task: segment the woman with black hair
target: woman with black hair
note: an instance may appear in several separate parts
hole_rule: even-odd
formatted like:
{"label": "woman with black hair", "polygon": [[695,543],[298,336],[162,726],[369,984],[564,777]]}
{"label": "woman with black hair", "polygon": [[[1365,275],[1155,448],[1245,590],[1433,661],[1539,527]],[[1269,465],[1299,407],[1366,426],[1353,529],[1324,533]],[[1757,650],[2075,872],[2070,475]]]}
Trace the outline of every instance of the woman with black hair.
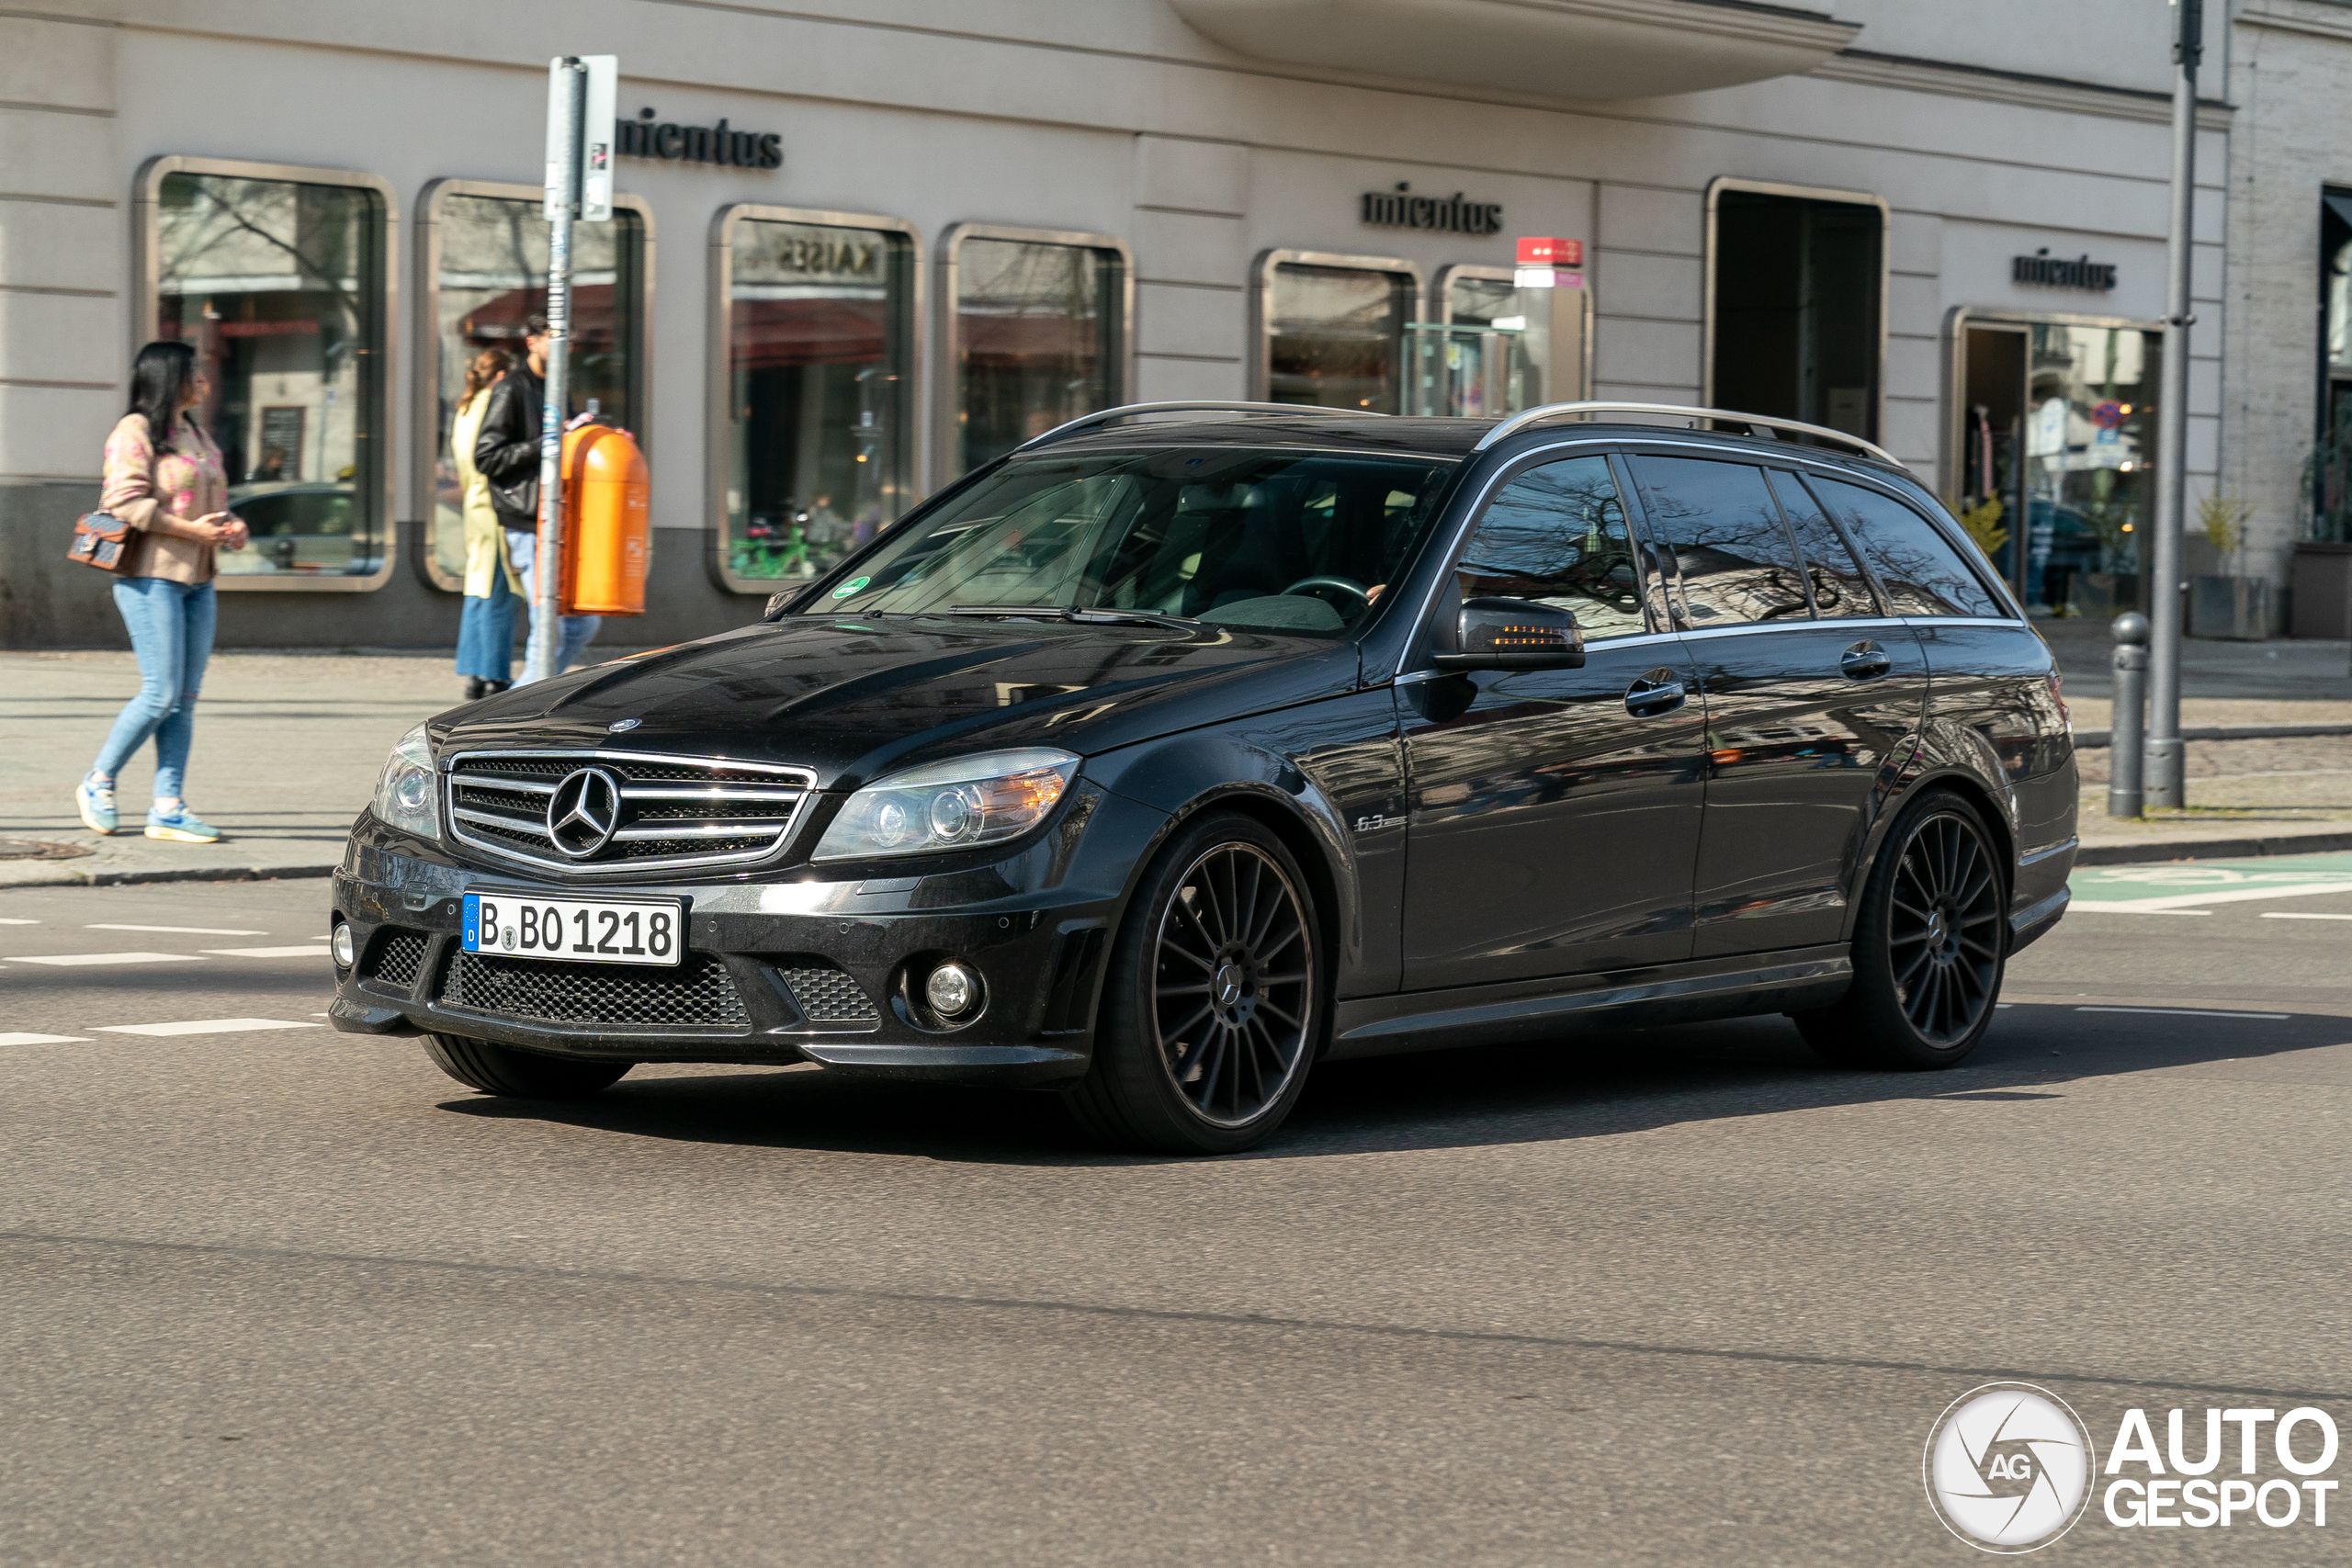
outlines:
{"label": "woman with black hair", "polygon": [[144,828],[148,838],[196,843],[217,842],[220,834],[188,809],[182,795],[183,775],[192,737],[194,709],[215,633],[215,551],[244,547],[246,525],[225,508],[227,484],[220,453],[192,413],[210,390],[190,344],[161,340],[142,347],[133,367],[130,407],[106,443],[101,508],[134,530],[112,592],[129,630],[141,676],[141,691],[126,705],[75,795],[80,817],[94,832],[109,835],[118,829],[114,780],[120,766],[152,738],[157,749],[154,801]]}

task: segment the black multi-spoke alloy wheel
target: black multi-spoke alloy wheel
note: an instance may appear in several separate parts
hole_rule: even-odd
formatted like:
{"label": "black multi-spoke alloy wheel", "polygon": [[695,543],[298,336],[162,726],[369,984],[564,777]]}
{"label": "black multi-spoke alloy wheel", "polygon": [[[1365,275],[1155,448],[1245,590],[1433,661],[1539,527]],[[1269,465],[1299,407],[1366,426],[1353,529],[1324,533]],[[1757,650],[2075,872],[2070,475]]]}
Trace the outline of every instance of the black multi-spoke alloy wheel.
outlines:
{"label": "black multi-spoke alloy wheel", "polygon": [[1081,1123],[1106,1142],[1176,1154],[1223,1154],[1252,1146],[1278,1128],[1299,1097],[1324,1026],[1322,951],[1314,904],[1294,857],[1272,831],[1250,818],[1216,813],[1185,827],[1161,850],[1142,879],[1113,952],[1088,1075],[1064,1097]]}
{"label": "black multi-spoke alloy wheel", "polygon": [[425,1033],[422,1038],[429,1058],[452,1078],[483,1093],[529,1099],[573,1099],[598,1093],[624,1076],[634,1064],[586,1061],[537,1055],[479,1040],[441,1033]]}
{"label": "black multi-spoke alloy wheel", "polygon": [[1955,1065],[1977,1046],[1994,1014],[2007,953],[2007,874],[1994,838],[1973,806],[1949,792],[1935,791],[1911,803],[1891,830],[1866,885],[1851,947],[1855,978],[1846,997],[1830,1008],[1797,1016],[1798,1026],[1818,1054],[1842,1066],[1928,1070]]}

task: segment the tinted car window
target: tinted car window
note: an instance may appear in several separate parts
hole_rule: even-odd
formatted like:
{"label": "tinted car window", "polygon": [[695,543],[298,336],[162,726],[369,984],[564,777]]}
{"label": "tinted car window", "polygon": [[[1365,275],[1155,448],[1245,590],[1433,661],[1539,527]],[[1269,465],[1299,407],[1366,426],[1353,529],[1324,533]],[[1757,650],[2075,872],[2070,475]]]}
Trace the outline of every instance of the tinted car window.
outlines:
{"label": "tinted car window", "polygon": [[1452,460],[1206,447],[1018,459],[910,525],[856,568],[847,581],[801,613],[926,613],[989,606],[1126,610],[1279,631],[1338,635],[1360,620],[1388,583],[1433,513],[1453,467]]}
{"label": "tinted car window", "polygon": [[1645,632],[1641,576],[1633,548],[1623,508],[1606,458],[1589,455],[1541,465],[1512,478],[1493,499],[1466,545],[1456,570],[1462,597],[1510,597],[1538,601],[1574,612],[1588,642]]}
{"label": "tinted car window", "polygon": [[1887,592],[1894,614],[2000,618],[2007,614],[1952,544],[1924,517],[1907,506],[1880,492],[1840,481],[1815,478],[1810,482],[1874,570]]}
{"label": "tinted car window", "polygon": [[1759,468],[1742,464],[1699,459],[1635,457],[1630,461],[1653,538],[1677,559],[1685,600],[1693,626],[1809,618],[1810,610],[1792,539]]}
{"label": "tinted car window", "polygon": [[1879,615],[1881,612],[1867,579],[1848,545],[1811,495],[1792,473],[1772,469],[1770,481],[1796,540],[1812,593],[1815,614],[1824,618]]}

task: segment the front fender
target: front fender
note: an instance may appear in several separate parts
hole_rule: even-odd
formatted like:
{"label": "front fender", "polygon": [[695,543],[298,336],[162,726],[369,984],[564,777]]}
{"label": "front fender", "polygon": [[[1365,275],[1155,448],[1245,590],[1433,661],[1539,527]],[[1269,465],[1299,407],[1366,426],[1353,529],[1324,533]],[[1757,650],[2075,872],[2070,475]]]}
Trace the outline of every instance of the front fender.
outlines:
{"label": "front fender", "polygon": [[1195,733],[1152,741],[1091,759],[1086,764],[1087,776],[1106,791],[1168,815],[1168,820],[1135,863],[1137,875],[1166,837],[1201,810],[1236,807],[1265,820],[1283,837],[1325,905],[1340,996],[1358,994],[1367,984],[1384,989],[1381,963],[1367,964],[1361,870],[1342,803],[1303,766],[1267,746],[1231,733]]}

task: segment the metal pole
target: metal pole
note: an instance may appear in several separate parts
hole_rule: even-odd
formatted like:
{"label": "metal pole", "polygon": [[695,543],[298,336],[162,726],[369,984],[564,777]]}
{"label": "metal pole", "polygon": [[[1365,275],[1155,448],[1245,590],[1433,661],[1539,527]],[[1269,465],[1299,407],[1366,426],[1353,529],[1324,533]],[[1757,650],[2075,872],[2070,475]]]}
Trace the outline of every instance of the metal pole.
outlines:
{"label": "metal pole", "polygon": [[2184,803],[2184,751],[2179,725],[2181,638],[2183,634],[2182,544],[2185,529],[2185,472],[2193,245],[2196,76],[2201,49],[2202,0],[2175,0],[2176,22],[2171,205],[2167,256],[2167,298],[2159,407],[2160,423],[2155,519],[2147,564],[2151,626],[2150,697],[2146,747],[2146,805],[2178,809]]}
{"label": "metal pole", "polygon": [[564,195],[551,220],[547,318],[548,324],[541,441],[540,513],[532,642],[538,650],[526,677],[533,682],[555,676],[561,641],[560,611],[562,536],[560,452],[568,405],[568,340],[571,287],[571,230],[582,201],[581,129],[584,115],[588,77],[576,60],[566,58],[568,90],[557,186]]}
{"label": "metal pole", "polygon": [[2111,627],[2114,640],[2110,754],[2111,774],[2107,810],[2110,818],[2138,818],[2143,815],[2143,710],[2149,664],[2147,618],[2134,612],[2117,616]]}

